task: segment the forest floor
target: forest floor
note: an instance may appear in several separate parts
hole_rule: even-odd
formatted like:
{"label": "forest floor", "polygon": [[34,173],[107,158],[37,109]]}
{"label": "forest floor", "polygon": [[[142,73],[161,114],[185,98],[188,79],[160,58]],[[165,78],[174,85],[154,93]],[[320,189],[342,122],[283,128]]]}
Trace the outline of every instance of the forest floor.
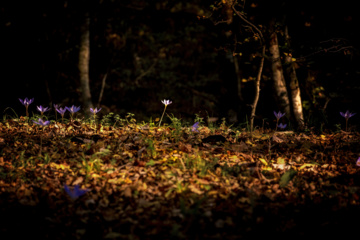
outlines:
{"label": "forest floor", "polygon": [[0,236],[2,240],[34,237],[41,239],[252,239],[275,236],[279,239],[313,237],[334,237],[336,233],[344,237],[359,232],[357,219],[360,215],[360,168],[357,164],[360,152],[360,134],[341,132],[329,134],[323,134],[264,131],[254,131],[252,138],[247,131],[234,130],[224,125],[215,129],[201,126],[197,129],[178,125],[159,127],[152,125],[130,123],[120,127],[93,125],[75,121],[71,123],[53,123],[43,128],[34,124],[28,124],[23,118],[18,120],[7,120],[0,123]]}

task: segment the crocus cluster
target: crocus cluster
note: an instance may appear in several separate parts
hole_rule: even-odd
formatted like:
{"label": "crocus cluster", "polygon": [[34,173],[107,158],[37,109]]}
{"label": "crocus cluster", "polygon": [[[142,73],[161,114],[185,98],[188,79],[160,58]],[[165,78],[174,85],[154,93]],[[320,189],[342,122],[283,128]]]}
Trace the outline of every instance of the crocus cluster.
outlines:
{"label": "crocus cluster", "polygon": [[62,119],[62,122],[64,117],[64,116],[67,110],[68,111],[69,111],[71,115],[71,118],[73,118],[74,114],[80,110],[80,106],[78,107],[77,107],[73,105],[70,107],[65,107],[63,108],[59,106],[61,105],[55,104],[54,105],[54,106],[57,112],[61,115]]}
{"label": "crocus cluster", "polygon": [[276,127],[275,131],[277,131],[278,126],[280,129],[284,129],[286,128],[287,124],[278,123],[280,119],[281,118],[286,115],[284,114],[286,113],[281,113],[280,110],[277,114],[274,110],[274,114],[277,120]]}

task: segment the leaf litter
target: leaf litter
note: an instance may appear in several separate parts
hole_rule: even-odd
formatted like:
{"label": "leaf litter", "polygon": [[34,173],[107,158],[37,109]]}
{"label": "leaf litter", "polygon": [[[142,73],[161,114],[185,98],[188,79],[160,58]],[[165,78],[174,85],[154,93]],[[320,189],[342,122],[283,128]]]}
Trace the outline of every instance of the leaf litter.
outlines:
{"label": "leaf litter", "polygon": [[71,124],[58,123],[47,126],[46,131],[21,119],[17,121],[11,120],[0,123],[0,212],[0,234],[14,239],[21,235],[49,239],[173,239],[234,239],[266,236],[274,233],[279,238],[293,236],[330,236],[335,233],[350,234],[357,229],[353,218],[359,214],[360,182],[360,168],[356,165],[360,150],[358,133],[337,133],[318,135],[307,133],[254,132],[252,137],[246,132],[199,127],[194,132],[190,127],[179,130],[169,127],[154,127],[131,124],[123,127],[102,126],[98,124],[95,129],[88,125],[79,123],[76,128]]}

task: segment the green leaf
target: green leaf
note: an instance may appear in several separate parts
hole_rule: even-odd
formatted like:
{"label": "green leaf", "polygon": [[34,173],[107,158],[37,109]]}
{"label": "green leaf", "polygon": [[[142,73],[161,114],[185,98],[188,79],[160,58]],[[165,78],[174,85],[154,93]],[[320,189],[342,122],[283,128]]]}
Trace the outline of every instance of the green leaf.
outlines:
{"label": "green leaf", "polygon": [[151,160],[144,165],[149,166],[154,166],[155,165],[155,161]]}
{"label": "green leaf", "polygon": [[286,187],[289,182],[297,173],[295,170],[291,169],[288,170],[281,176],[279,184],[280,187]]}

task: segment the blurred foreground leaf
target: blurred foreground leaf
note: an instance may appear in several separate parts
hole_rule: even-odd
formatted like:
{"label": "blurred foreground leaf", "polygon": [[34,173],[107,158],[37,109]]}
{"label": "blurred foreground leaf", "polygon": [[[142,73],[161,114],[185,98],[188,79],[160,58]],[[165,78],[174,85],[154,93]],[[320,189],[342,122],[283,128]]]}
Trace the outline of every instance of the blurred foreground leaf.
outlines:
{"label": "blurred foreground leaf", "polygon": [[297,173],[295,170],[291,169],[288,170],[281,176],[279,184],[280,187],[286,187],[289,182]]}

